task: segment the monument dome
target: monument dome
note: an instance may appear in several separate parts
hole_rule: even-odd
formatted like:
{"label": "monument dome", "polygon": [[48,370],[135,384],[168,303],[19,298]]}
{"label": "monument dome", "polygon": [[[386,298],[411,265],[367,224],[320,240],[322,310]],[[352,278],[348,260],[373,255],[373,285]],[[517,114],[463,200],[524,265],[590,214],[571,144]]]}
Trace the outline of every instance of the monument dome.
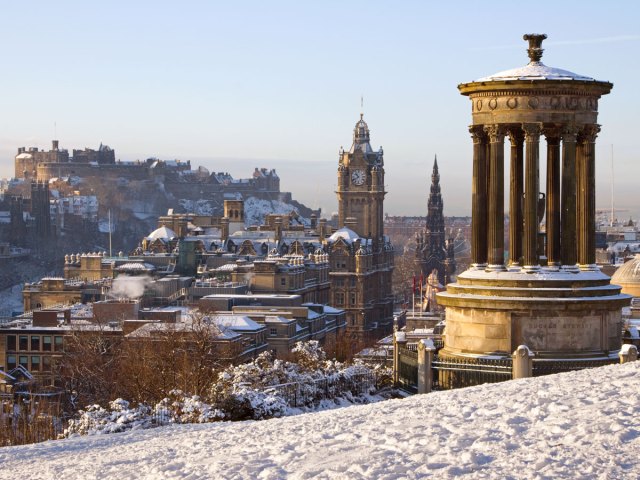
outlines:
{"label": "monument dome", "polygon": [[611,283],[622,286],[622,292],[636,297],[640,297],[640,254],[636,254],[633,259],[628,261],[618,268],[611,278]]}

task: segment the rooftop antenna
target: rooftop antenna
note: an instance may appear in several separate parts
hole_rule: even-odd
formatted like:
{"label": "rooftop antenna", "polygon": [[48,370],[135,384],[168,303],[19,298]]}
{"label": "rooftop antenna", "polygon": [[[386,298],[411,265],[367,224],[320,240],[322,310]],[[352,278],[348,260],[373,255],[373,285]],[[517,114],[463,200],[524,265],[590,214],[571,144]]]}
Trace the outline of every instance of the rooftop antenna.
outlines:
{"label": "rooftop antenna", "polygon": [[361,95],[361,119],[363,116],[363,95]]}

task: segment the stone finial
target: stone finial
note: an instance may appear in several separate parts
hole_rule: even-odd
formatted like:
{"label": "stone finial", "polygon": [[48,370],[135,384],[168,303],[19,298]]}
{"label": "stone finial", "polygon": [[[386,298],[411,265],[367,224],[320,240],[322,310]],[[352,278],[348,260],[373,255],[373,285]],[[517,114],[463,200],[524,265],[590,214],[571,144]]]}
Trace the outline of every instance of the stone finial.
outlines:
{"label": "stone finial", "polygon": [[547,38],[547,34],[524,34],[523,39],[529,42],[529,47],[527,50],[531,62],[540,62],[544,50],[541,46],[543,40]]}

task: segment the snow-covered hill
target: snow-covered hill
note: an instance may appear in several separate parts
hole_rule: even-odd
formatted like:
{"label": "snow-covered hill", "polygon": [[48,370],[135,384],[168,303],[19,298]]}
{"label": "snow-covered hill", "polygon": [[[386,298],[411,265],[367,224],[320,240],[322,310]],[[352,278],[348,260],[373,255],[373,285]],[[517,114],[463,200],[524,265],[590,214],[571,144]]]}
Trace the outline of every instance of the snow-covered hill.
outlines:
{"label": "snow-covered hill", "polygon": [[414,478],[466,478],[525,479],[592,478],[623,479],[640,478],[640,361],[635,363],[450,391],[265,421],[178,426],[0,449],[0,478],[39,479],[95,478],[196,479],[244,478],[250,479],[310,478],[379,479]]}

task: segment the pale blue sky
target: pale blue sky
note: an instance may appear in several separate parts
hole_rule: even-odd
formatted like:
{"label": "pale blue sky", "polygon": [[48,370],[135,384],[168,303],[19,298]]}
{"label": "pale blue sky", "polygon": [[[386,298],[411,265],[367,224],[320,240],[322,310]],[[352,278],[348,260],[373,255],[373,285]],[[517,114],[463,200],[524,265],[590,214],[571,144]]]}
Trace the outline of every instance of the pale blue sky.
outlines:
{"label": "pale blue sky", "polygon": [[442,2],[296,1],[195,2],[191,1],[106,2],[68,1],[2,2],[0,23],[0,177],[13,175],[13,157],[19,146],[49,147],[57,123],[57,136],[64,148],[97,147],[101,141],[111,146],[122,160],[150,157],[192,159],[192,163],[246,178],[255,166],[275,167],[281,175],[283,189],[292,191],[295,198],[327,212],[336,210],[335,177],[339,147],[350,145],[353,127],[359,115],[361,94],[374,148],[384,146],[388,194],[385,208],[390,214],[425,215],[428,184],[434,154],[438,155],[447,215],[466,214],[470,211],[471,142],[466,128],[470,121],[470,101],[458,94],[457,84],[527,63],[523,33],[546,32],[544,63],[615,83],[612,94],[600,101],[600,123],[604,126],[598,140],[598,208],[610,206],[610,149],[614,143],[617,205],[640,210],[637,114],[640,104],[635,89],[640,72],[640,7],[633,1]]}

